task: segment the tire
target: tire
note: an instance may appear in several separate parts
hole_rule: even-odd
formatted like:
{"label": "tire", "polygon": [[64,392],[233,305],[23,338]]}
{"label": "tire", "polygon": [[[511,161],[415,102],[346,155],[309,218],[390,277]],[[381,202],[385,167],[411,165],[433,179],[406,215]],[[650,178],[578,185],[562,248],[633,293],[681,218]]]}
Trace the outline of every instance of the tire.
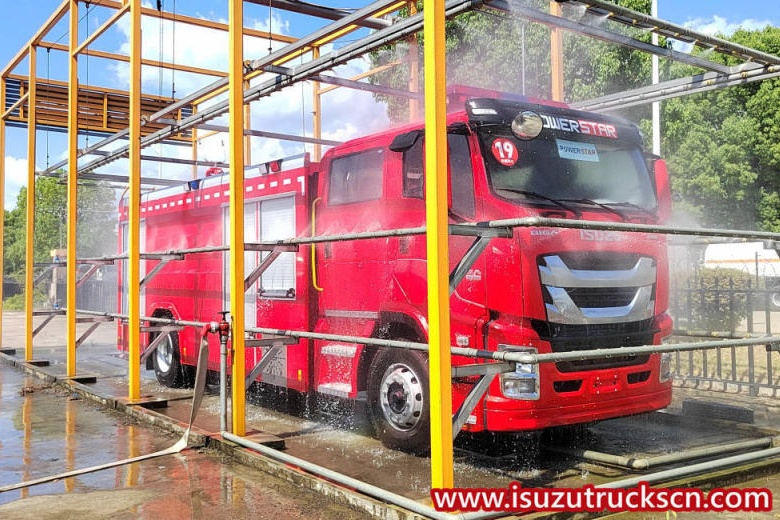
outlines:
{"label": "tire", "polygon": [[177,332],[171,332],[165,340],[158,346],[156,350],[151,356],[153,360],[153,366],[158,383],[171,388],[179,388],[187,386],[191,386],[194,379],[194,372],[191,367],[184,366],[180,361],[179,341]]}
{"label": "tire", "polygon": [[769,307],[771,311],[780,311],[780,292],[773,292],[775,293],[771,293],[769,301]]}
{"label": "tire", "polygon": [[399,349],[381,350],[371,363],[368,373],[368,412],[377,437],[389,448],[399,449],[417,454],[427,454],[430,450],[429,379],[427,357],[417,352]]}

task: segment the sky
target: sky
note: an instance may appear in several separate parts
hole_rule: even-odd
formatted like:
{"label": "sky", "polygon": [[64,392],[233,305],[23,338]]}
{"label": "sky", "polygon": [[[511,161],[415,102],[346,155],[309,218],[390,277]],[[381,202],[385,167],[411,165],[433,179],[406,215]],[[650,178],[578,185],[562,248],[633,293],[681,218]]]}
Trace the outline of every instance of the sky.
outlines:
{"label": "sky", "polygon": [[[722,0],[659,0],[659,17],[711,34],[729,34],[738,28],[757,29],[769,25],[780,26],[780,11],[775,0],[748,0],[737,2]],[[144,19],[144,57],[225,70],[227,37],[211,31],[177,24],[175,32],[171,23]],[[383,106],[376,103],[369,93],[340,89],[323,97],[324,124],[323,137],[342,140],[380,129],[388,124]],[[291,87],[268,99],[252,105],[252,128],[266,128],[284,132],[311,135],[311,85],[306,83]],[[61,2],[61,0],[36,0],[32,2],[5,2],[3,17],[0,17],[0,68],[5,66]],[[245,3],[245,22],[249,26],[298,37],[305,35],[326,23],[276,9],[269,13],[269,8]],[[6,164],[7,180],[5,202],[6,209],[14,208],[19,188],[26,184],[26,131],[9,127],[7,131]],[[144,70],[144,92],[166,96],[186,94],[208,83],[205,77],[188,74]],[[125,89],[128,82],[128,66],[94,58],[81,58],[79,75],[81,82]],[[163,0],[164,9],[171,11],[176,4],[179,13],[223,22],[227,19],[226,2],[199,0]],[[36,167],[40,169],[65,158],[65,134],[39,131]],[[252,158],[268,160],[305,151],[301,144],[252,138]],[[129,32],[126,17],[97,40],[93,48],[115,52],[127,52]],[[66,80],[65,53],[39,51],[38,77]],[[198,156],[211,161],[226,161],[225,136],[218,135],[201,141]],[[188,178],[191,174],[191,167],[143,163],[143,175]],[[93,6],[88,13],[82,3],[80,33],[98,28],[113,10]],[[260,57],[268,53],[269,41],[247,38],[245,56]],[[349,77],[369,69],[368,60],[355,60],[335,71],[340,76]],[[191,157],[191,151],[187,148],[155,145],[144,153]],[[46,40],[67,44],[67,17],[51,31]],[[365,4],[352,3],[348,0],[318,0],[320,4],[341,7],[360,7]],[[121,174],[126,172],[126,162],[118,161],[101,171]],[[340,46],[363,35],[364,31],[347,36]],[[15,71],[26,74],[28,65],[25,59]],[[88,144],[83,137],[79,146]]]}

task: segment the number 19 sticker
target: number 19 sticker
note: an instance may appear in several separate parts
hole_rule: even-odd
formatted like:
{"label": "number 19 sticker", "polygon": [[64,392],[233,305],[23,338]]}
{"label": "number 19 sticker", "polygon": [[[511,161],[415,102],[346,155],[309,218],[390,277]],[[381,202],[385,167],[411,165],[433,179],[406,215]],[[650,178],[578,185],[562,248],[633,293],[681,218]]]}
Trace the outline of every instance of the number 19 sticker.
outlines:
{"label": "number 19 sticker", "polygon": [[514,143],[510,139],[504,138],[497,138],[492,143],[491,148],[494,158],[502,165],[508,167],[514,166],[517,162],[518,158],[518,151]]}

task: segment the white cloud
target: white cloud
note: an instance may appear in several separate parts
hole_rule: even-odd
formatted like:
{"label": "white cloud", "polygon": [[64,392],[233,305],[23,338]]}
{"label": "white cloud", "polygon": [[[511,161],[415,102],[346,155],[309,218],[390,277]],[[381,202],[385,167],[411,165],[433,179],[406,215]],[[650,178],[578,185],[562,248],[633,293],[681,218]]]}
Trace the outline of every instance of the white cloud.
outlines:
{"label": "white cloud", "polygon": [[710,18],[698,18],[690,19],[684,23],[684,27],[709,35],[722,35],[729,36],[739,29],[752,30],[760,30],[768,26],[773,25],[771,20],[767,19],[762,20],[752,19],[746,19],[739,21],[731,21],[721,16],[715,15]]}
{"label": "white cloud", "polygon": [[10,210],[16,207],[17,197],[21,187],[27,184],[27,158],[17,158],[10,156],[5,156],[5,174],[6,178],[5,189],[5,209]]}

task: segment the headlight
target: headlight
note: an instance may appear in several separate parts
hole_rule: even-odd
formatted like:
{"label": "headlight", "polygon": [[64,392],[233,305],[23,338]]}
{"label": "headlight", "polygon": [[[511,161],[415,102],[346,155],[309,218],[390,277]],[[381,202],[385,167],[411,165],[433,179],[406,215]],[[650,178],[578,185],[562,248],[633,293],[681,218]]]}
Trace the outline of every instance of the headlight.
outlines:
{"label": "headlight", "polygon": [[525,140],[530,140],[536,138],[541,132],[543,128],[543,121],[540,115],[531,111],[523,111],[515,117],[511,125],[511,129],[514,135],[520,139]]}
{"label": "headlight", "polygon": [[[516,363],[514,371],[500,374],[501,390],[505,397],[514,399],[531,400],[535,400],[539,399],[539,373],[538,364],[532,364]],[[527,347],[515,347],[507,345],[499,345],[499,350],[535,354],[538,352],[535,348]]]}
{"label": "headlight", "polygon": [[659,382],[665,382],[669,381],[672,377],[672,353],[661,353],[661,358],[659,376]]}

